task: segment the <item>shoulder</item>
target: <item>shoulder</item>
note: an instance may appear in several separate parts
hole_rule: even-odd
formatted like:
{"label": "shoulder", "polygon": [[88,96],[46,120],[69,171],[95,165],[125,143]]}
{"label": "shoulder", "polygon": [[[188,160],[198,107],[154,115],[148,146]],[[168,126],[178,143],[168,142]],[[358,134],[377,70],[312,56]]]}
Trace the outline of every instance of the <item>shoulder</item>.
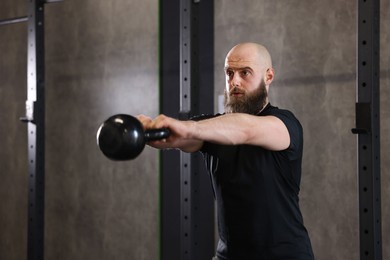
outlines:
{"label": "shoulder", "polygon": [[217,113],[219,114],[203,114],[190,117],[190,120],[197,121],[199,121],[208,119],[216,117],[223,115],[221,114]]}
{"label": "shoulder", "polygon": [[289,110],[285,109],[281,109],[270,105],[264,112],[259,115],[262,116],[274,116],[281,120],[284,124],[289,132],[290,138],[290,145],[288,151],[292,152],[291,157],[294,158],[298,155],[302,154],[303,144],[303,129],[301,124],[297,118],[294,113]]}
{"label": "shoulder", "polygon": [[269,105],[264,111],[259,114],[261,116],[272,115],[277,116],[281,116],[290,118],[298,121],[298,120],[294,114],[290,110],[284,109],[279,108],[275,106]]}
{"label": "shoulder", "polygon": [[295,128],[295,130],[302,132],[302,127],[299,121],[295,115],[294,114],[294,113],[289,110],[285,109],[281,109],[277,107],[270,105],[266,108],[267,109],[258,115],[261,116],[274,116],[280,119],[286,126],[290,131],[290,128]]}

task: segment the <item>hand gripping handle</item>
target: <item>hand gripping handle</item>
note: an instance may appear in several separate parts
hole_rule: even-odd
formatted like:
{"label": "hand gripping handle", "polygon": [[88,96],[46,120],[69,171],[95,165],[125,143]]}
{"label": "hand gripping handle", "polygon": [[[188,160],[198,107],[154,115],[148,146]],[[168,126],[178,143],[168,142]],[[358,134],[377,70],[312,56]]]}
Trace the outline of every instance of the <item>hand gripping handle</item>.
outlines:
{"label": "hand gripping handle", "polygon": [[169,137],[170,133],[170,130],[167,128],[162,128],[158,129],[154,129],[146,130],[144,133],[145,140],[146,142],[151,141],[160,140]]}

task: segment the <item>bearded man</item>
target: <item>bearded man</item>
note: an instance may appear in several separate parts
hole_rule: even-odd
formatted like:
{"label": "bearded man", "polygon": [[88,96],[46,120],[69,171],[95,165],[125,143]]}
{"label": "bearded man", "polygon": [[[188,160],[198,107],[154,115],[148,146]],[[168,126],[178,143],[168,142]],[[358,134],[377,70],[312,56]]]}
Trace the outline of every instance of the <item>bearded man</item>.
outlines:
{"label": "bearded man", "polygon": [[303,131],[300,123],[290,111],[277,108],[269,103],[268,92],[275,75],[270,55],[264,46],[254,43],[242,43],[233,47],[226,56],[225,63],[226,86],[225,91],[225,114],[199,120],[180,121],[161,114],[154,119],[141,115],[137,117],[146,129],[169,128],[172,134],[165,140],[149,142],[150,146],[161,149],[176,148],[186,152],[202,152],[211,177],[217,204],[219,240],[216,252],[216,260],[310,260],[314,259],[310,241],[299,206],[299,197],[303,143]]}

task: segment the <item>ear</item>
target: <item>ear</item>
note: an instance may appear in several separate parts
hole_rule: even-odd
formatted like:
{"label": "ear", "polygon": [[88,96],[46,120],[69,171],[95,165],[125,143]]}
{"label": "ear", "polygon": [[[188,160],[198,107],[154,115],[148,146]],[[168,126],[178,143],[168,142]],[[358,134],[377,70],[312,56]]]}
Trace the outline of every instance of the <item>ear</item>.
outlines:
{"label": "ear", "polygon": [[266,70],[265,77],[265,83],[266,85],[270,85],[274,78],[275,74],[274,70],[273,68],[269,68]]}

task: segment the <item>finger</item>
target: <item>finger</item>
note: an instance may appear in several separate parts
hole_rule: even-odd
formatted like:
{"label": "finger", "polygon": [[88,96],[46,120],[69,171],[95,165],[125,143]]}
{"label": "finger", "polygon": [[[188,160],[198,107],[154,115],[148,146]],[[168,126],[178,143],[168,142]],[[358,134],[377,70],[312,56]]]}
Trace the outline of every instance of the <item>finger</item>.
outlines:
{"label": "finger", "polygon": [[165,141],[167,140],[160,140],[156,141],[151,141],[147,143],[150,146],[155,148],[162,149],[170,148],[170,145]]}
{"label": "finger", "polygon": [[171,118],[168,117],[162,114],[161,114],[154,119],[152,124],[153,128],[169,128],[170,123],[169,123]]}
{"label": "finger", "polygon": [[152,120],[150,117],[146,116],[141,114],[141,115],[136,116],[136,118],[140,121],[144,128],[145,129],[151,128]]}
{"label": "finger", "polygon": [[145,115],[141,114],[139,115],[136,116],[136,117],[138,120],[142,122],[143,121],[151,121],[153,120],[149,117]]}

